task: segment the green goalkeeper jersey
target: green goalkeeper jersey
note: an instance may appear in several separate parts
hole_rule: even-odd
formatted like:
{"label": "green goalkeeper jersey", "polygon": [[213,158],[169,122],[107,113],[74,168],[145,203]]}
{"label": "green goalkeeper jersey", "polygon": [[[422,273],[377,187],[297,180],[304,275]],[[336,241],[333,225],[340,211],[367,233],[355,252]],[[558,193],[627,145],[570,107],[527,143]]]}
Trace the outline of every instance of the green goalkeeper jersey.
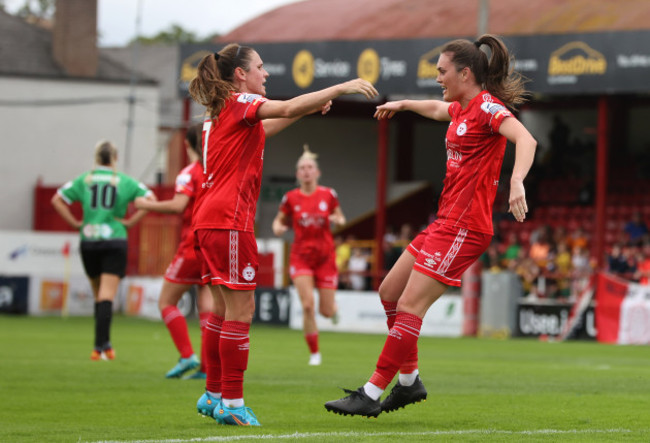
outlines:
{"label": "green goalkeeper jersey", "polygon": [[128,204],[138,197],[149,195],[152,191],[144,184],[125,174],[117,172],[105,167],[99,167],[83,174],[59,188],[57,192],[68,205],[79,200],[83,209],[83,224],[80,230],[81,241],[127,240],[127,231],[124,225],[116,219],[122,219],[126,215]]}

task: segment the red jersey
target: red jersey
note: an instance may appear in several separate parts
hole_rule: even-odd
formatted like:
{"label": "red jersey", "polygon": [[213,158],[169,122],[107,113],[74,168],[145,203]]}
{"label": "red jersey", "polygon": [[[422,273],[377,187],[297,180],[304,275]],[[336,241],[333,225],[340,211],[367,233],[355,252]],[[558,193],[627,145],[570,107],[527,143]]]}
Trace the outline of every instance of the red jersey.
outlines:
{"label": "red jersey", "polygon": [[462,109],[459,102],[452,103],[448,109],[451,121],[446,134],[447,164],[443,190],[439,202],[438,219],[444,224],[493,235],[492,216],[492,208],[498,187],[501,168],[507,139],[497,132],[505,118],[513,117],[512,113],[496,98],[485,90],[471,100],[466,109]]}
{"label": "red jersey", "polygon": [[185,167],[177,176],[175,182],[175,192],[189,196],[189,201],[182,215],[181,236],[181,242],[179,248],[184,247],[188,247],[193,248],[194,242],[194,237],[191,230],[192,222],[192,217],[195,200],[203,180],[203,169],[201,164],[197,161]]}
{"label": "red jersey", "polygon": [[292,245],[292,253],[305,253],[325,255],[334,253],[334,244],[330,226],[329,217],[339,205],[338,196],[333,189],[322,186],[317,186],[316,190],[309,195],[305,194],[298,188],[291,190],[285,194],[280,205],[280,209],[291,221],[291,225],[294,231],[294,241]]}
{"label": "red jersey", "polygon": [[258,197],[260,192],[265,134],[263,126],[256,115],[258,107],[268,100],[257,94],[233,93],[216,119],[205,119],[203,127],[203,180],[202,187],[196,202],[193,217],[193,229],[221,229],[254,232],[254,222]]}

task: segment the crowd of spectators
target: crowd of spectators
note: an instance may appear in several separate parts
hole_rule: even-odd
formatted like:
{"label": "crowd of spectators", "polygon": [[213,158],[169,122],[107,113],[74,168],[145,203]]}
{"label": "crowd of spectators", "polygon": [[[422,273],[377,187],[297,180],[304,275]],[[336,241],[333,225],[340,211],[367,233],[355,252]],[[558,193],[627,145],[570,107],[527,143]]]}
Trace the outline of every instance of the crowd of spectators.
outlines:
{"label": "crowd of spectators", "polygon": [[[587,285],[596,265],[595,260],[590,254],[591,237],[582,227],[577,226],[569,231],[562,224],[552,228],[548,225],[543,225],[532,231],[527,241],[523,241],[515,230],[503,233],[504,239],[498,232],[492,244],[481,258],[483,269],[495,271],[508,270],[517,274],[521,279],[524,295],[528,297],[567,300],[573,300]],[[612,245],[607,249],[606,266],[605,270],[629,281],[645,284],[650,283],[650,237],[648,228],[639,213],[635,213]]]}

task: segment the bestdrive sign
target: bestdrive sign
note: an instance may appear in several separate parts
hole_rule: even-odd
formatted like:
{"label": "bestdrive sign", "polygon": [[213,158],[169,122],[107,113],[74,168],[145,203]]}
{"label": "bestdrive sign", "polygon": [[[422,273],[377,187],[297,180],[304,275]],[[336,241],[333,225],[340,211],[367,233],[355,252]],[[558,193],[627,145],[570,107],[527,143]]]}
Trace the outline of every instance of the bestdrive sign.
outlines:
{"label": "bestdrive sign", "polygon": [[[440,95],[440,88],[436,80],[438,73],[436,64],[442,48],[452,38],[438,39],[336,41],[294,43],[271,43],[239,42],[253,47],[258,51],[270,76],[267,82],[267,92],[270,97],[289,97],[319,89],[359,76],[373,83],[382,95]],[[647,93],[650,89],[650,31],[631,31],[582,34],[515,36],[502,37],[516,59],[515,68],[530,80],[527,87],[531,92],[546,94],[586,94]],[[196,72],[196,67],[203,56],[223,47],[224,43],[214,45],[181,45],[178,69],[180,96],[186,96],[189,82]]]}

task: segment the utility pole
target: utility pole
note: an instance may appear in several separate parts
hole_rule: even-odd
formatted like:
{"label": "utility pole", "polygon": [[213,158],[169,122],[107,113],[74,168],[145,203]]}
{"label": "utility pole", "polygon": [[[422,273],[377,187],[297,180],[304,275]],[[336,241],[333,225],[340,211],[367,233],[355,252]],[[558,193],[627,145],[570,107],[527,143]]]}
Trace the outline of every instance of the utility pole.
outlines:
{"label": "utility pole", "polygon": [[489,0],[478,0],[479,4],[478,6],[477,27],[477,38],[484,34],[488,33],[489,17]]}
{"label": "utility pole", "polygon": [[132,147],[133,131],[135,115],[136,89],[138,78],[137,68],[138,62],[138,56],[140,43],[139,39],[141,32],[142,0],[138,0],[137,6],[135,27],[136,37],[133,44],[132,51],[132,58],[130,82],[129,94],[127,98],[128,108],[127,126],[125,146],[125,164],[124,162],[125,173],[131,174],[130,167],[130,155]]}

